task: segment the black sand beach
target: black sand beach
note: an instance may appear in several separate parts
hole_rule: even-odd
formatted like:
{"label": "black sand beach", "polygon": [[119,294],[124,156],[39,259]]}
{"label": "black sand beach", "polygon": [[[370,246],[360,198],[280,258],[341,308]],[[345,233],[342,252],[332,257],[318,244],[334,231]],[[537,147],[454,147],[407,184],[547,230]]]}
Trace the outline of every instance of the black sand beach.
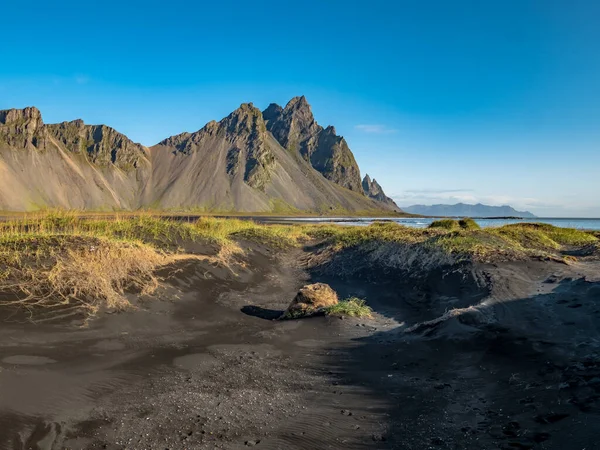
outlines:
{"label": "black sand beach", "polygon": [[[0,351],[0,449],[204,449],[223,448],[308,449],[539,448],[544,449],[595,448],[600,416],[600,363],[597,352],[600,291],[599,262],[584,260],[568,265],[547,260],[457,267],[430,273],[420,282],[359,267],[350,278],[339,274],[336,260],[321,264],[318,246],[280,252],[261,245],[247,244],[247,263],[232,270],[196,260],[163,269],[165,281],[153,300],[131,293],[137,310],[99,316],[82,327],[82,318],[68,310],[37,313],[32,324],[22,311],[4,310]],[[300,287],[309,281],[327,281],[341,296],[356,295],[366,299],[376,312],[374,319],[320,317],[291,321],[275,321]]]}

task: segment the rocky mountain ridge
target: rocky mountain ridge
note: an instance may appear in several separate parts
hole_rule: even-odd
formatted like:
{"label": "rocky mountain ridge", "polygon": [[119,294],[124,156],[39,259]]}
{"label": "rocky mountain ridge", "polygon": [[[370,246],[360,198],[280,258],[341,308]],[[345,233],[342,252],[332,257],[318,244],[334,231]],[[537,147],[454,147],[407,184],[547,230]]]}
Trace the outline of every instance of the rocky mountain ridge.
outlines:
{"label": "rocky mountain ridge", "polygon": [[87,125],[81,120],[45,125],[39,110],[33,107],[0,111],[0,210],[29,210],[50,207],[90,209],[129,209],[146,208],[171,210],[178,209],[207,211],[284,212],[303,211],[319,213],[361,213],[398,210],[397,205],[378,199],[386,198],[377,184],[377,194],[363,190],[358,166],[343,137],[337,136],[333,127],[322,128],[316,123],[305,97],[295,97],[283,108],[271,105],[263,112],[250,103],[243,104],[220,122],[212,121],[194,133],[185,132],[168,138],[149,148],[133,142],[124,135],[105,125]]}
{"label": "rocky mountain ridge", "polygon": [[371,179],[367,173],[362,182],[362,187],[366,195],[370,198],[377,201],[387,205],[392,209],[396,208],[399,209],[394,200],[387,196],[385,194],[382,188],[376,180],[377,179]]}

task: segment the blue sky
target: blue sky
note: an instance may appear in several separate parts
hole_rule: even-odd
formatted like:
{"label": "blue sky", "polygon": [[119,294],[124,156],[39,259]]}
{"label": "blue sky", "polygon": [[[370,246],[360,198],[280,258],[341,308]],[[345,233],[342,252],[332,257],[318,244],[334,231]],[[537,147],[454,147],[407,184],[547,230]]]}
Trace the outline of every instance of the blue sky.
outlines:
{"label": "blue sky", "polygon": [[293,96],[305,94],[320,124],[333,124],[349,143],[363,171],[376,178],[400,204],[474,202],[512,205],[545,216],[600,216],[600,3],[596,1],[359,1],[221,1],[217,2],[109,1],[9,2],[2,6],[3,47],[0,56],[0,109],[36,105],[47,123],[82,118],[87,123],[106,123],[147,146],[170,135],[200,129],[208,120],[221,118],[247,100],[264,109],[271,101],[283,104]]}

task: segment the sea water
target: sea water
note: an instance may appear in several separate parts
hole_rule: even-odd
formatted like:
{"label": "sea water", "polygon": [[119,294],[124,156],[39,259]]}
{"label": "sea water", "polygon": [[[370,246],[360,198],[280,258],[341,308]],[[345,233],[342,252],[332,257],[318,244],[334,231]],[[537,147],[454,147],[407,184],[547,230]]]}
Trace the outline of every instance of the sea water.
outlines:
{"label": "sea water", "polygon": [[[545,223],[559,227],[592,230],[600,230],[600,219],[584,218],[535,218],[531,219],[473,219],[482,227],[497,227],[509,224],[524,223]],[[388,221],[395,222],[402,225],[418,228],[425,228],[435,221],[441,218],[350,218],[340,217],[338,218],[291,218],[288,220],[297,222],[301,221],[321,223],[333,223],[343,225],[354,225],[365,226],[377,221]]]}

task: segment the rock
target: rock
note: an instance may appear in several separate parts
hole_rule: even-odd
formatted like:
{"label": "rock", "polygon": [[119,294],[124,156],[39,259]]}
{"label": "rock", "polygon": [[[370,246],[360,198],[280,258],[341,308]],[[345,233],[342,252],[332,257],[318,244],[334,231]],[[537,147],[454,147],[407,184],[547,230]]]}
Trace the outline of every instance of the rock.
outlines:
{"label": "rock", "polygon": [[23,109],[13,109],[0,111],[0,144],[5,144],[12,148],[41,149],[45,149],[47,137],[46,127],[44,125],[40,111],[34,107],[27,107]]}
{"label": "rock", "polygon": [[392,199],[386,196],[382,188],[379,184],[374,178],[372,181],[368,174],[366,174],[362,182],[363,192],[369,197],[375,200],[385,204],[391,208],[399,211],[400,209]]}
{"label": "rock", "polygon": [[376,433],[372,435],[372,440],[376,442],[384,442],[386,441],[386,437],[381,434]]}
{"label": "rock", "polygon": [[301,288],[281,318],[297,318],[310,316],[324,312],[325,308],[332,306],[338,303],[338,298],[336,292],[328,285],[324,283],[313,283],[305,286]]}

